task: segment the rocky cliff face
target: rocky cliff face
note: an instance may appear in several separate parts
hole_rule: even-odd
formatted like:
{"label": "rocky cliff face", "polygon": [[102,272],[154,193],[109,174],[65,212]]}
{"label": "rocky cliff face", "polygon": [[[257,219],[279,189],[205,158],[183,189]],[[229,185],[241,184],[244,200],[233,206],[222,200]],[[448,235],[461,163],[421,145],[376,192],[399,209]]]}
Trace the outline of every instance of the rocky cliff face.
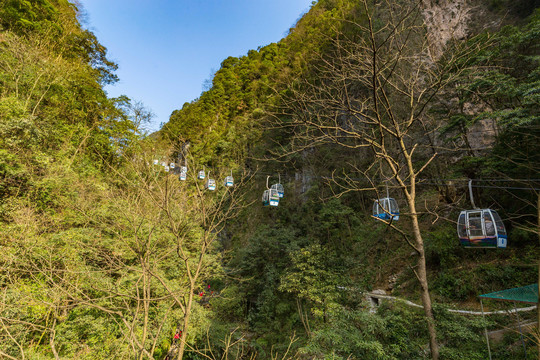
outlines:
{"label": "rocky cliff face", "polygon": [[473,7],[468,0],[423,0],[422,5],[423,9],[422,13],[428,34],[429,47],[432,60],[436,60],[441,56],[448,41],[465,39],[469,32],[469,22],[473,13]]}
{"label": "rocky cliff face", "polygon": [[[429,47],[429,55],[432,61],[436,61],[440,58],[449,42],[463,40],[482,31],[499,29],[504,20],[509,21],[512,17],[508,11],[497,13],[491,10],[485,1],[477,0],[422,0],[422,13],[427,32]],[[475,154],[493,146],[497,132],[495,121],[491,120],[480,120],[470,128],[468,133],[462,139],[458,146],[467,148],[470,154]],[[462,110],[464,114],[473,116],[487,110],[483,105],[470,103],[464,103]],[[459,99],[455,98],[452,107],[459,107]]]}
{"label": "rocky cliff face", "polygon": [[540,0],[502,0],[496,1],[474,0],[421,0],[422,13],[427,30],[430,47],[430,55],[433,60],[437,60],[442,54],[447,43],[452,40],[461,40],[485,30],[496,31],[503,25],[518,23],[530,15],[540,4]]}

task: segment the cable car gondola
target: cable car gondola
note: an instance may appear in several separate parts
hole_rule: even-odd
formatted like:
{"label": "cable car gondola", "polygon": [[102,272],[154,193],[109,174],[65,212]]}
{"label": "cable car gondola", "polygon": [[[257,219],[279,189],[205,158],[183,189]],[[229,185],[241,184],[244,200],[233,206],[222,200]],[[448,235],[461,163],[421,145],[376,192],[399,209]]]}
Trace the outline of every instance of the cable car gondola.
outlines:
{"label": "cable car gondola", "polygon": [[171,170],[172,169],[175,169],[175,163],[173,162],[171,162],[169,166]]}
{"label": "cable car gondola", "polygon": [[187,167],[185,166],[180,166],[180,172],[179,179],[183,181],[185,181],[187,177]]}
{"label": "cable car gondola", "polygon": [[208,190],[213,191],[216,189],[216,183],[214,179],[210,179],[210,177],[207,181],[205,186]]}
{"label": "cable car gondola", "polygon": [[272,188],[268,188],[268,181],[270,176],[267,176],[266,186],[267,188],[263,193],[262,198],[262,202],[263,206],[272,206],[276,207],[279,205],[280,197],[278,191],[272,185]]}
{"label": "cable car gondola", "polygon": [[467,248],[506,248],[507,244],[507,234],[503,223],[500,217],[496,211],[491,209],[476,209],[463,211],[459,214],[457,229],[461,245]]}
{"label": "cable car gondola", "polygon": [[273,185],[272,185],[271,189],[275,189],[278,193],[279,197],[282,198],[284,197],[284,188],[282,184],[280,182],[280,176],[278,173],[278,183]]}
{"label": "cable car gondola", "polygon": [[154,166],[155,165],[159,165],[159,160],[155,159],[153,161]]}
{"label": "cable car gondola", "polygon": [[232,187],[234,184],[234,180],[232,174],[232,169],[231,171],[231,175],[226,177],[224,183],[224,185],[227,187]]}
{"label": "cable car gondola", "polygon": [[268,189],[263,192],[262,200],[263,206],[273,206],[277,207],[279,204],[279,195],[276,189]]}
{"label": "cable car gondola", "polygon": [[205,179],[205,171],[203,166],[203,170],[199,171],[198,174],[198,179],[201,180]]}
{"label": "cable car gondola", "polygon": [[457,232],[462,246],[466,248],[507,248],[507,233],[504,224],[496,211],[488,208],[483,210],[475,207],[472,191],[472,180],[469,180],[469,189],[471,201],[474,209],[462,211],[458,218]]}
{"label": "cable car gondola", "polygon": [[373,207],[373,216],[379,219],[384,220],[392,220],[396,221],[399,220],[399,210],[397,202],[394,198],[387,197],[375,200]]}

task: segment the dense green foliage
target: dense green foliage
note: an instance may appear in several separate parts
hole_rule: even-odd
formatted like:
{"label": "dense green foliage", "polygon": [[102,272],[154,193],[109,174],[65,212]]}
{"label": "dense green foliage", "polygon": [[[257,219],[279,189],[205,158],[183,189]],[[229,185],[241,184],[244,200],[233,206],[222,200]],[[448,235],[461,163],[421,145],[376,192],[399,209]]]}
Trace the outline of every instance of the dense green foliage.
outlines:
{"label": "dense green foliage", "polygon": [[[398,232],[370,216],[376,188],[382,191],[372,152],[356,148],[345,149],[325,141],[299,149],[296,141],[303,133],[291,133],[288,126],[299,119],[295,111],[313,87],[338,83],[347,64],[336,56],[355,49],[346,42],[363,39],[360,29],[369,25],[365,14],[375,14],[373,26],[387,36],[388,12],[372,11],[351,0],[319,0],[281,42],[250,51],[244,56],[226,58],[201,97],[175,111],[159,133],[146,137],[139,127],[151,115],[125,97],[109,99],[102,86],[114,82],[116,65],[107,59],[106,50],[91,32],[80,27],[76,6],[64,0],[0,1],[0,276],[0,354],[1,358],[60,359],[163,359],[169,351],[176,356],[179,347],[172,344],[175,330],[183,330],[187,359],[211,358],[422,359],[430,356],[423,312],[400,301],[382,300],[379,307],[368,301],[367,293],[380,288],[398,297],[421,303],[413,264],[417,256],[404,239],[413,232],[410,224],[401,219]],[[483,325],[493,330],[514,326],[514,318],[504,315],[481,317],[448,312],[449,307],[478,310],[477,295],[536,282],[538,251],[536,193],[530,189],[539,186],[540,12],[523,0],[513,6],[517,23],[448,44],[447,52],[438,61],[451,83],[441,92],[432,91],[422,127],[408,141],[419,143],[417,169],[436,153],[418,184],[419,223],[424,237],[430,287],[442,359],[486,359]],[[500,210],[509,231],[509,249],[498,251],[460,249],[452,221],[461,209],[471,207],[465,195],[466,177],[481,179],[475,189],[476,203]],[[279,172],[287,193],[278,208],[262,208],[259,201],[267,174],[275,181]],[[510,330],[492,345],[493,358],[523,358],[519,334]],[[182,155],[193,177],[184,182],[152,165],[154,159],[168,161]],[[216,193],[205,191],[191,171],[205,165],[219,181]],[[219,182],[232,168],[237,186],[225,190]],[[366,89],[347,78],[345,87],[361,99]],[[304,111],[328,115],[324,104],[335,92]],[[402,208],[403,220],[409,216],[402,194],[390,189]],[[339,192],[349,181],[368,191]],[[492,1],[488,8],[495,19],[502,2]],[[532,337],[526,339],[529,357],[536,356]],[[486,303],[489,309],[506,309],[503,303]],[[396,97],[394,103],[406,109],[407,103]],[[409,47],[403,54],[413,54],[417,49]],[[450,63],[454,54],[466,54]],[[528,320],[533,313],[521,313]]]}

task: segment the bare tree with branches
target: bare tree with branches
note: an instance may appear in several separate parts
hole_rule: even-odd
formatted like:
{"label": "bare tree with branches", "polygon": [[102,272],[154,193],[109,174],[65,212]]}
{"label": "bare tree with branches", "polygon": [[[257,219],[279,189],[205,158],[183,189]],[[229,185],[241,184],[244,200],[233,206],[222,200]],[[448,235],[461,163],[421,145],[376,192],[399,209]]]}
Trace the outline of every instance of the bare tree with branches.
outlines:
{"label": "bare tree with branches", "polygon": [[338,195],[351,191],[374,191],[383,177],[376,170],[380,168],[402,193],[406,201],[412,236],[391,221],[384,221],[400,233],[419,256],[414,272],[421,286],[421,294],[427,325],[432,359],[438,359],[439,355],[435,324],[427,278],[424,244],[416,205],[418,177],[438,155],[430,149],[428,134],[437,130],[436,121],[427,113],[436,96],[464,69],[458,65],[472,50],[463,45],[434,63],[429,56],[429,47],[419,2],[400,2],[386,1],[374,3],[362,0],[360,13],[355,19],[345,19],[335,26],[336,36],[330,39],[329,53],[321,54],[306,76],[296,81],[289,89],[288,95],[283,98],[284,108],[275,114],[279,121],[277,126],[293,131],[292,144],[282,147],[286,154],[310,149],[316,146],[330,145],[339,147],[370,161],[352,164],[352,171],[363,174],[366,181],[360,181],[352,176],[332,176],[333,182],[339,189]]}

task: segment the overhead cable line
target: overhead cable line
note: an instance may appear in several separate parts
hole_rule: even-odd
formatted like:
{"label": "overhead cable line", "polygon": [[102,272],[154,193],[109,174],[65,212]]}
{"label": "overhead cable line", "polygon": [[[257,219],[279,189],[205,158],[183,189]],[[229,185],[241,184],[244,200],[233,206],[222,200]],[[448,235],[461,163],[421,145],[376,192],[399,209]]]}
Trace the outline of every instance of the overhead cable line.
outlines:
{"label": "overhead cable line", "polygon": [[[530,184],[540,183],[540,179],[479,179],[457,178],[417,178],[417,185],[432,185],[447,186],[452,184],[445,183],[440,181],[462,182],[466,183],[470,180],[477,182],[500,182],[523,183],[532,183]],[[525,190],[540,191],[540,188],[532,187],[501,186],[492,185],[472,185],[472,187],[477,188],[503,189],[516,190]],[[315,179],[330,180],[334,179],[333,177],[312,175],[308,178]],[[361,182],[367,180],[364,178],[350,178],[349,176],[348,180]],[[286,173],[282,175],[285,178],[294,178],[297,176]],[[271,175],[271,173],[265,173],[261,172],[254,175],[255,176],[263,176]],[[382,182],[386,179],[375,178],[373,180]]]}

